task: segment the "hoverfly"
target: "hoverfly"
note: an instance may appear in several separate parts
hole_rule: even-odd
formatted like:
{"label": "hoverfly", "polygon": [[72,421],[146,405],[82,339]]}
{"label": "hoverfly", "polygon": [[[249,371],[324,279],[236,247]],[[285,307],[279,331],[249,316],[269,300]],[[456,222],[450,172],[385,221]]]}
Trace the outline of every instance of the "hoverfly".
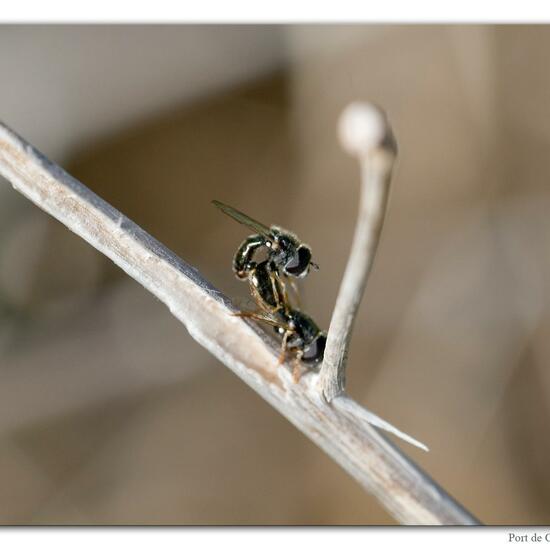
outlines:
{"label": "hoverfly", "polygon": [[305,363],[308,367],[313,367],[323,360],[327,337],[326,332],[321,331],[313,319],[299,310],[290,308],[281,310],[274,314],[268,315],[257,312],[240,312],[235,315],[254,319],[271,325],[278,334],[282,336],[281,353],[279,360],[279,364],[283,363],[289,351],[294,357],[293,379],[297,382],[301,376],[299,372],[301,363]]}
{"label": "hoverfly", "polygon": [[[287,352],[292,353],[295,360],[293,379],[297,379],[300,362],[312,365],[322,362],[326,341],[326,333],[320,330],[312,318],[292,306],[280,275],[280,271],[287,277],[303,278],[309,271],[310,267],[318,268],[311,260],[311,249],[299,241],[295,235],[277,226],[268,227],[235,209],[217,201],[212,201],[217,207],[237,221],[259,232],[245,239],[236,252],[233,262],[233,269],[238,278],[248,280],[253,298],[260,309],[258,312],[240,312],[235,315],[251,318],[271,325],[282,338],[280,364],[285,359]],[[263,247],[267,248],[267,260],[255,262],[255,254]]]}
{"label": "hoverfly", "polygon": [[322,361],[326,344],[326,333],[320,330],[312,318],[291,305],[285,287],[278,274],[272,260],[267,260],[253,266],[248,274],[252,295],[260,311],[254,312],[240,312],[235,315],[254,319],[271,325],[278,334],[282,337],[281,352],[279,363],[284,361],[288,351],[294,356],[294,366],[293,377],[297,382],[300,364],[302,362],[312,366]]}
{"label": "hoverfly", "polygon": [[256,234],[250,236],[241,243],[233,259],[233,270],[238,278],[246,279],[248,271],[255,264],[254,259],[255,254],[263,247],[267,250],[268,258],[272,260],[278,271],[287,277],[302,278],[306,276],[311,268],[318,270],[318,265],[311,261],[312,256],[310,247],[299,240],[296,235],[276,225],[269,227],[230,206],[213,199],[212,203],[226,214],[238,222],[254,230]]}

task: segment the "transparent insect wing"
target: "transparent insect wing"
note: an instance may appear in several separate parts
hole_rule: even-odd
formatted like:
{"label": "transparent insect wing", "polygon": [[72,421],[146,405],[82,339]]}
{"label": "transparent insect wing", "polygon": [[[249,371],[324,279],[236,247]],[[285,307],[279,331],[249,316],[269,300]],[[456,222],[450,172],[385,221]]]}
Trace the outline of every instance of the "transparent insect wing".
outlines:
{"label": "transparent insect wing", "polygon": [[238,222],[252,229],[265,237],[272,238],[271,228],[254,219],[238,210],[217,200],[213,200],[212,203],[223,212]]}

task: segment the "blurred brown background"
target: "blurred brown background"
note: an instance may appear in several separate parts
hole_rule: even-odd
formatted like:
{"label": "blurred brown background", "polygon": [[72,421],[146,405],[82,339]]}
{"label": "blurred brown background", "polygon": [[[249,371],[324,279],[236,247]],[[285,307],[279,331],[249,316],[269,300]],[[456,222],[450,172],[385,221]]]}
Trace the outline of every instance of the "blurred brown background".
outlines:
{"label": "blurred brown background", "polygon": [[[550,444],[544,427],[550,422],[550,340],[550,215],[550,29],[546,26],[282,26],[0,26],[0,117],[24,137],[198,269],[229,296],[244,300],[248,289],[231,275],[231,256],[247,231],[211,207],[210,199],[223,200],[266,222],[291,228],[311,245],[322,271],[312,273],[303,286],[305,307],[326,329],[353,234],[359,184],[357,165],[339,149],[335,129],[340,110],[351,100],[370,99],[387,109],[401,150],[382,242],[357,324],[348,376],[348,392],[370,409],[429,445],[430,454],[399,444],[482,522],[497,524],[544,524],[550,522]],[[190,338],[165,307],[86,244],[3,184],[0,188],[0,524],[393,524],[392,519],[326,456]]]}

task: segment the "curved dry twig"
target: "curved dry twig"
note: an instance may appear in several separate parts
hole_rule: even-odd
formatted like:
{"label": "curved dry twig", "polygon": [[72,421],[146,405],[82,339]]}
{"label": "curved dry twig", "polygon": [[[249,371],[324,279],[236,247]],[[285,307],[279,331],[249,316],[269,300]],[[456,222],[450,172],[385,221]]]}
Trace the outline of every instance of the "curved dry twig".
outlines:
{"label": "curved dry twig", "polygon": [[278,349],[253,324],[232,315],[234,309],[229,301],[191,266],[183,261],[139,227],[44,156],[5,126],[0,125],[0,174],[10,181],[13,187],[108,257],[139,283],[165,303],[175,317],[182,322],[193,337],[318,445],[379,500],[397,520],[409,524],[476,524],[477,520],[369,424],[378,419],[348,397],[342,396],[331,405],[321,398],[317,389],[318,373],[310,373],[303,376],[299,383],[293,383],[291,373],[277,364]]}
{"label": "curved dry twig", "polygon": [[359,160],[361,171],[361,183],[359,212],[352,247],[331,320],[327,338],[327,344],[321,369],[320,389],[328,403],[345,392],[345,373],[350,342],[355,319],[373,263],[384,220],[392,170],[396,154],[396,146],[391,129],[383,112],[371,104],[353,103],[347,107],[341,115],[339,127],[342,146]]}

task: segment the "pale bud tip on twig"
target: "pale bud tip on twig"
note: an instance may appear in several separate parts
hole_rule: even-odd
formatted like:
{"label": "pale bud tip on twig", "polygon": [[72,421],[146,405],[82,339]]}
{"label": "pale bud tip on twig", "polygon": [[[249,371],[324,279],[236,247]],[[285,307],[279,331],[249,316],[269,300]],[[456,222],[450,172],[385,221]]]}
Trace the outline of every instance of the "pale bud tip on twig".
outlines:
{"label": "pale bud tip on twig", "polygon": [[354,156],[362,157],[384,145],[388,140],[390,129],[384,112],[373,104],[362,102],[353,102],[346,107],[339,118],[338,129],[338,133],[341,145],[345,151]]}

